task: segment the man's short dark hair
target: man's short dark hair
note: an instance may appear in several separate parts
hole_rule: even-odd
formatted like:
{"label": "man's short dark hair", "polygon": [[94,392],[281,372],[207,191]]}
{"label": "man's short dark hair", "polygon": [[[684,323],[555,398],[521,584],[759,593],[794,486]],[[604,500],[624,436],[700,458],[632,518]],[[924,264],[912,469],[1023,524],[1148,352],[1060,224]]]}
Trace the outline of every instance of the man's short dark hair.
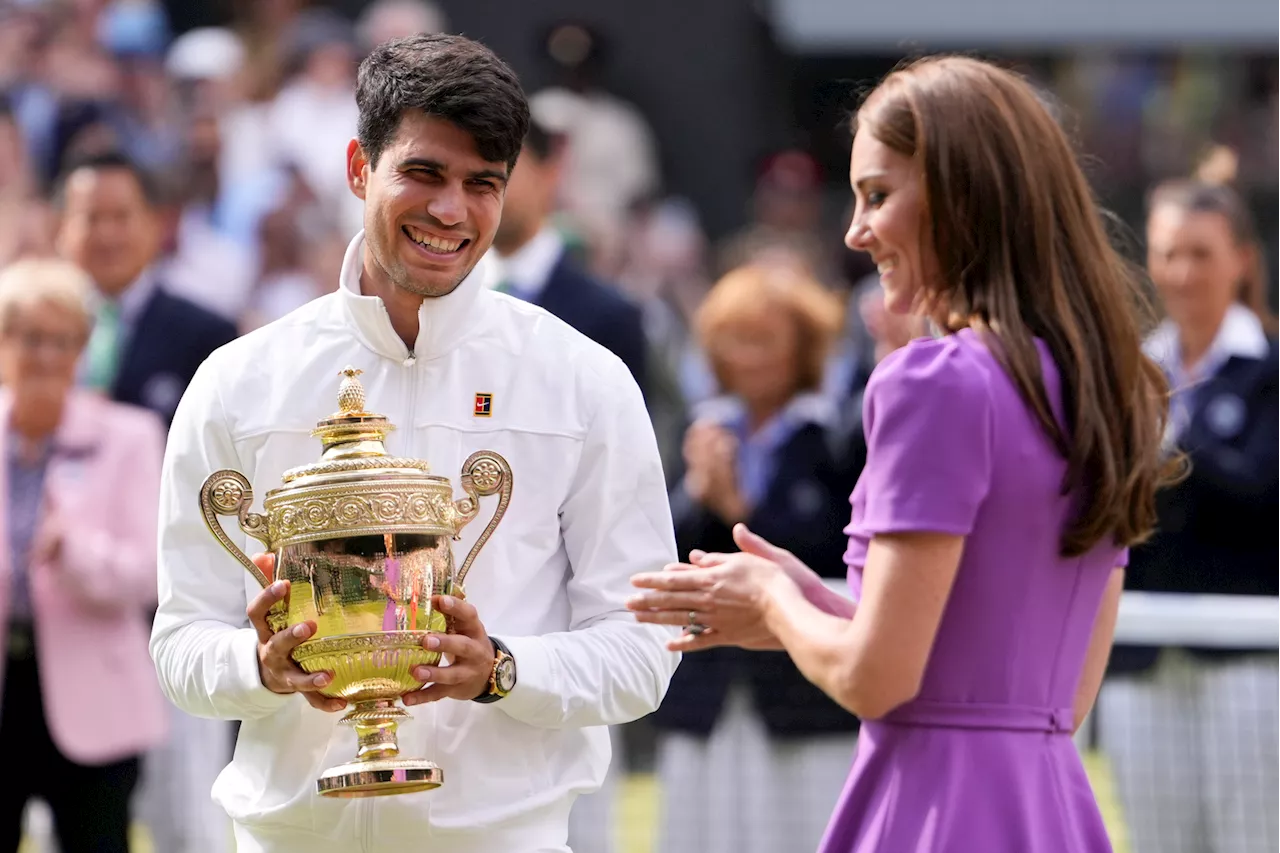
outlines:
{"label": "man's short dark hair", "polygon": [[564,144],[564,137],[562,133],[552,131],[536,119],[531,119],[523,145],[523,150],[526,154],[530,154],[539,161],[545,161],[554,154],[559,154]]}
{"label": "man's short dark hair", "polygon": [[57,178],[54,188],[53,201],[56,208],[61,209],[65,203],[65,191],[67,182],[72,174],[82,170],[95,171],[126,171],[135,179],[148,205],[153,208],[161,206],[166,200],[159,179],[126,154],[116,150],[108,150],[76,158],[70,161]]}
{"label": "man's short dark hair", "polygon": [[376,168],[377,161],[396,134],[406,112],[412,110],[453,123],[471,135],[482,158],[490,162],[505,162],[510,170],[518,158],[529,123],[529,104],[516,74],[488,48],[462,36],[442,34],[420,34],[378,45],[360,64],[356,95],[359,112],[357,138],[372,168]]}

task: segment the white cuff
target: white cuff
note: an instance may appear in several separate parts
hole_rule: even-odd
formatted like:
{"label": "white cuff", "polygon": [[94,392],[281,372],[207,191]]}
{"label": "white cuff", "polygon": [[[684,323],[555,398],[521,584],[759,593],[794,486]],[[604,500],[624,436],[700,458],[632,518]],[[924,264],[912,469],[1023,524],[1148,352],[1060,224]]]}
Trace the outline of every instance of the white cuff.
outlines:
{"label": "white cuff", "polygon": [[542,638],[532,637],[498,637],[508,647],[516,665],[516,685],[509,694],[494,704],[515,720],[538,727],[558,727],[564,717],[562,692],[554,660]]}
{"label": "white cuff", "polygon": [[262,684],[257,655],[258,641],[256,630],[252,628],[243,628],[235,631],[228,639],[226,653],[223,658],[225,673],[221,686],[227,691],[226,700],[240,712],[236,716],[243,719],[251,719],[270,716],[293,699],[292,694],[278,694],[271,691]]}

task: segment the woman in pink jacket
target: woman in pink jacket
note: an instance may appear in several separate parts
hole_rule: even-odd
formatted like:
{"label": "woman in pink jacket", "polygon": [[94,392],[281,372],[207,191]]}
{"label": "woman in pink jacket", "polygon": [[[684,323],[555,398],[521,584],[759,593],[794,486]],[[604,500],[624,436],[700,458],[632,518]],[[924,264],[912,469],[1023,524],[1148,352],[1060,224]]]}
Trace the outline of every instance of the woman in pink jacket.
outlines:
{"label": "woman in pink jacket", "polygon": [[34,796],[50,804],[61,853],[128,853],[129,798],[137,780],[140,754],[164,738],[165,706],[147,650],[148,620],[156,595],[156,524],[163,443],[163,427],[149,412],[109,401],[74,387],[78,360],[92,327],[92,286],[79,268],[60,260],[25,260],[0,271],[0,561],[0,750],[13,768],[0,801],[0,853],[18,849],[23,809]]}

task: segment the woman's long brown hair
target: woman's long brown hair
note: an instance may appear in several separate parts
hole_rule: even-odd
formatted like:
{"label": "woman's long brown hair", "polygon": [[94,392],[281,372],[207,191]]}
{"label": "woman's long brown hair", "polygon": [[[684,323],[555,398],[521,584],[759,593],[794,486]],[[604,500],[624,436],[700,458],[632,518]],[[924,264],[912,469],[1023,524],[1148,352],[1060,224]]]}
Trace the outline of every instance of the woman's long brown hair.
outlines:
{"label": "woman's long brown hair", "polygon": [[[1144,322],[1154,316],[1144,295],[1142,271],[1124,259],[1110,241],[1100,208],[1061,128],[1031,86],[1014,74],[987,63],[965,57],[935,57],[917,61],[889,75],[866,99],[854,120],[854,132],[868,132],[891,149],[914,158],[922,172],[927,203],[923,235],[938,257],[939,278],[925,287],[934,320],[948,332],[970,325],[983,336],[1068,464],[1063,490],[1079,497],[1077,512],[1062,535],[1060,549],[1065,556],[1081,555],[1106,539],[1122,547],[1142,542],[1155,528],[1155,490],[1178,472],[1162,454],[1161,441],[1169,406],[1165,375],[1141,350]],[[1045,385],[1035,338],[1045,341],[1061,374],[1065,428],[1054,415]]]}

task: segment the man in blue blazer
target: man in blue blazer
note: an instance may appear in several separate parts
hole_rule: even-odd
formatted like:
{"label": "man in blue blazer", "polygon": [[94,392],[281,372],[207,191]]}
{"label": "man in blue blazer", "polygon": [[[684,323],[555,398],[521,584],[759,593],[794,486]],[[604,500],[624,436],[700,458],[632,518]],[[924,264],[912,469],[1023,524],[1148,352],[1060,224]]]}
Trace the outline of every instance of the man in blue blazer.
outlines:
{"label": "man in blue blazer", "polygon": [[149,408],[168,424],[186,387],[198,367],[211,352],[238,335],[234,324],[187,300],[167,293],[152,269],[161,251],[163,234],[158,189],[149,175],[123,155],[108,152],[74,163],[62,177],[55,197],[59,212],[58,246],[60,253],[80,266],[93,279],[100,298],[93,335],[86,349],[82,380],[117,401]]}
{"label": "man in blue blazer", "polygon": [[502,216],[493,244],[503,272],[498,288],[540,306],[617,355],[627,365],[641,389],[646,392],[646,353],[648,348],[640,307],[614,288],[598,282],[577,267],[566,250],[566,244],[551,223],[563,162],[563,141],[533,122],[507,187]]}

